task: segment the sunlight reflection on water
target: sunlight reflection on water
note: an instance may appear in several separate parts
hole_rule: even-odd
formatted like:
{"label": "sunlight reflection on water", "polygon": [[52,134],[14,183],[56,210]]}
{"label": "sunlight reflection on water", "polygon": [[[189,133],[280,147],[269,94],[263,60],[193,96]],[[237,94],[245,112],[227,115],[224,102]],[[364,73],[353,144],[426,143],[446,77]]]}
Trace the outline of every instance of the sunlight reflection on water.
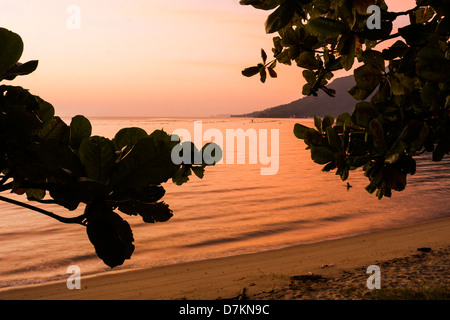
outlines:
{"label": "sunlight reflection on water", "polygon": [[[293,135],[293,125],[297,122],[312,126],[312,119],[225,119],[203,119],[203,129],[216,128],[225,132],[225,129],[278,129],[280,134],[279,149],[279,172],[275,175],[263,177],[260,173],[261,164],[228,165],[224,164],[208,167],[203,181],[192,175],[191,181],[181,187],[169,182],[164,185],[167,192],[163,199],[174,212],[174,217],[167,222],[153,225],[145,224],[139,218],[122,215],[132,226],[136,248],[132,258],[116,269],[138,268],[269,250],[299,244],[337,238],[402,226],[449,216],[447,200],[450,189],[449,159],[436,163],[431,162],[429,154],[418,157],[417,174],[408,178],[408,186],[404,192],[393,192],[393,198],[379,201],[375,196],[367,193],[363,188],[369,183],[360,171],[351,172],[348,180],[353,187],[349,191],[337,175],[321,172],[321,166],[313,164],[303,142]],[[83,274],[105,272],[109,270],[96,255],[82,226],[63,225],[47,217],[2,203],[0,221],[0,287],[67,278],[66,269],[71,264],[80,265]],[[93,135],[101,135],[111,138],[122,127],[138,126],[150,133],[157,128],[170,132],[181,127],[192,131],[194,119],[92,119]],[[56,206],[48,205],[46,209],[63,215],[68,213]],[[83,211],[81,206],[76,213]]]}

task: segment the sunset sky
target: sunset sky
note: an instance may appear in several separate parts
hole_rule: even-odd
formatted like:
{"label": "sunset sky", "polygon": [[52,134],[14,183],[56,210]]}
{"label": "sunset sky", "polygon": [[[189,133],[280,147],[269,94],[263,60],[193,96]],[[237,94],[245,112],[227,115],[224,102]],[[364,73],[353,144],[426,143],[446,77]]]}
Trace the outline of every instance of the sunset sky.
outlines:
{"label": "sunset sky", "polygon": [[[95,0],[2,0],[0,7],[1,26],[20,34],[24,41],[25,47],[21,62],[38,59],[40,67],[31,75],[17,79],[11,84],[24,86],[54,105],[58,115],[67,116],[82,114],[90,116],[204,117],[226,114],[245,113],[290,102],[301,97],[303,81],[299,67],[277,66],[278,79],[270,79],[262,85],[257,77],[249,79],[241,76],[241,70],[260,61],[260,49],[264,48],[271,58],[272,36],[264,33],[264,22],[269,12],[257,10],[252,7],[239,5],[239,0]],[[67,26],[67,21],[72,15],[66,11],[70,5],[77,5],[81,11],[81,29],[70,30]],[[399,11],[414,7],[415,0],[391,1],[387,2],[392,10]]]}

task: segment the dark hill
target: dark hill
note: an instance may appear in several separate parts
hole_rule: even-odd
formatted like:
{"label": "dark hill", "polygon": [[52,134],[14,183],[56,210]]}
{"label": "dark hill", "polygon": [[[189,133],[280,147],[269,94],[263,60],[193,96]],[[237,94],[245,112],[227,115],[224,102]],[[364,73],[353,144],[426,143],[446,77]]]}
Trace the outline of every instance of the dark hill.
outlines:
{"label": "dark hill", "polygon": [[308,96],[284,105],[273,107],[263,110],[240,115],[232,115],[232,117],[243,117],[266,118],[303,118],[312,117],[315,115],[322,117],[328,115],[336,116],[345,112],[351,113],[352,112],[357,101],[346,91],[355,85],[354,75],[344,77],[335,79],[335,80],[326,86],[337,91],[335,97],[330,97],[321,90],[318,93],[318,97]]}

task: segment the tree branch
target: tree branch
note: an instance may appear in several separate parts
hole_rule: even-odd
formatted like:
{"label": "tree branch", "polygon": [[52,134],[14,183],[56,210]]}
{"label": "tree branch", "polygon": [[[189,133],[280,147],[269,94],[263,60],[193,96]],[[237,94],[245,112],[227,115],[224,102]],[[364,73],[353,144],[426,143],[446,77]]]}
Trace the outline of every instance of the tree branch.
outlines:
{"label": "tree branch", "polygon": [[33,201],[34,201],[45,204],[57,204],[57,202],[56,201],[51,199],[45,200],[33,199]]}
{"label": "tree branch", "polygon": [[71,224],[79,224],[85,226],[86,224],[85,220],[85,216],[84,214],[77,217],[69,218],[59,216],[53,213],[34,206],[27,204],[11,199],[1,196],[0,197],[0,201],[3,201],[9,203],[26,208],[27,209],[35,211],[41,213],[57,220],[64,223]]}
{"label": "tree branch", "polygon": [[377,42],[375,46],[376,46],[385,41],[396,38],[400,36],[400,33],[397,32],[397,33],[392,34],[385,38]]}
{"label": "tree branch", "polygon": [[[390,14],[394,16],[396,17],[392,20],[392,21],[396,19],[398,16],[411,14],[421,7],[422,6],[418,5],[417,6],[413,8],[403,12],[387,12]],[[376,45],[377,45],[387,40],[395,38],[400,36],[400,35],[397,31],[397,33],[389,35],[388,37],[377,42]]]}
{"label": "tree branch", "polygon": [[422,6],[418,5],[417,6],[413,8],[403,12],[394,12],[392,13],[396,15],[396,17],[397,17],[401,15],[407,15],[415,11],[421,7]]}

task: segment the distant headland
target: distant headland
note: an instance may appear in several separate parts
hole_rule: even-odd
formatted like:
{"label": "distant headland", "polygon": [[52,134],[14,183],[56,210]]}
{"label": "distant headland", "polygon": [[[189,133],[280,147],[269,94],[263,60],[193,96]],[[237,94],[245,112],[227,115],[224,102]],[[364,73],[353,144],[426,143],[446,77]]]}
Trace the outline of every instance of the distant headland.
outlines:
{"label": "distant headland", "polygon": [[330,97],[322,91],[317,92],[319,97],[307,96],[287,104],[269,108],[259,111],[238,115],[231,115],[231,117],[273,118],[305,118],[312,117],[315,115],[321,117],[328,115],[336,116],[345,112],[351,113],[352,112],[357,101],[348,93],[348,90],[355,85],[354,75],[338,78],[337,78],[327,86],[337,91],[335,97]]}

